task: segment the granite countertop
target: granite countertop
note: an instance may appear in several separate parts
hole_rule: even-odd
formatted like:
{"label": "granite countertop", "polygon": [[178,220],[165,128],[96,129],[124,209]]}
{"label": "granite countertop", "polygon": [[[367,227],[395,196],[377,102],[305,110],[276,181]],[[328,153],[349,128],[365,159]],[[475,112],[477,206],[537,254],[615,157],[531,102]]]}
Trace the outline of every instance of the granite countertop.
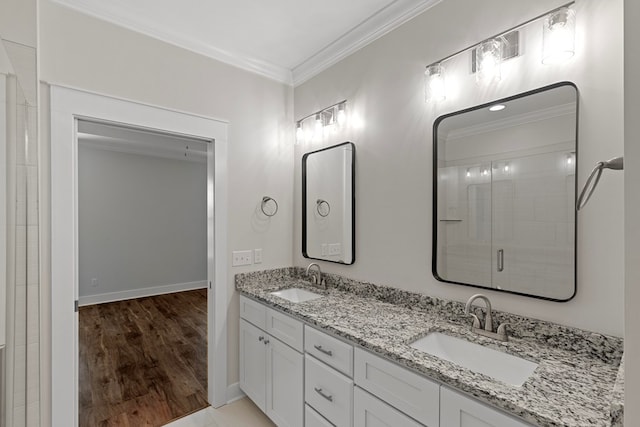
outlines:
{"label": "granite countertop", "polygon": [[[236,288],[242,293],[328,332],[374,352],[379,355],[517,416],[533,424],[543,426],[621,426],[623,406],[622,359],[623,343],[622,339],[501,312],[494,311],[494,322],[509,322],[509,342],[503,343],[471,333],[469,315],[464,315],[462,303],[438,299],[389,287],[360,282],[335,275],[325,274],[329,290],[322,291],[304,280],[304,269],[294,267],[236,275]],[[539,363],[537,369],[521,387],[511,386],[410,347],[409,343],[433,331],[443,332]],[[296,286],[324,294],[323,298],[301,303],[292,303],[269,293],[273,291]]]}

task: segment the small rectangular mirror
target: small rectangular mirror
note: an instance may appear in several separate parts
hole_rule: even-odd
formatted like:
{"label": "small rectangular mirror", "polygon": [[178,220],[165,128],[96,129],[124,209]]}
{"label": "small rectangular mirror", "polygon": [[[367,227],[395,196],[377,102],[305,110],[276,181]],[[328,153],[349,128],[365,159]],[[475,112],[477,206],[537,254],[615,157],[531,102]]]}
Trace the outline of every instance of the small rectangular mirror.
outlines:
{"label": "small rectangular mirror", "polygon": [[344,264],[353,264],[355,259],[355,146],[351,141],[304,154],[302,161],[302,245],[303,257]]}
{"label": "small rectangular mirror", "polygon": [[577,125],[577,89],[573,83],[563,82],[494,102],[439,117],[434,123],[433,192],[433,247],[432,270],[435,278],[444,282],[475,286],[557,301],[567,301],[576,294],[576,211]]}

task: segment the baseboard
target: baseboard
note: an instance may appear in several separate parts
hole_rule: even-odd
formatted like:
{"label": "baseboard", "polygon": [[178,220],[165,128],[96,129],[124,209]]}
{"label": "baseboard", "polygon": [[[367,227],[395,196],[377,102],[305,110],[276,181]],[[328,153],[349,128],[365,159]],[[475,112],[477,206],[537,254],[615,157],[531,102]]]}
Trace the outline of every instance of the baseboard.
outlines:
{"label": "baseboard", "polygon": [[158,286],[115,292],[84,296],[79,297],[79,306],[92,305],[125,300],[138,298],[165,294],[183,291],[206,288],[208,281],[197,281],[195,282],[191,282]]}
{"label": "baseboard", "polygon": [[241,390],[238,382],[235,383],[227,386],[227,402],[228,404],[238,400],[246,396],[244,392]]}

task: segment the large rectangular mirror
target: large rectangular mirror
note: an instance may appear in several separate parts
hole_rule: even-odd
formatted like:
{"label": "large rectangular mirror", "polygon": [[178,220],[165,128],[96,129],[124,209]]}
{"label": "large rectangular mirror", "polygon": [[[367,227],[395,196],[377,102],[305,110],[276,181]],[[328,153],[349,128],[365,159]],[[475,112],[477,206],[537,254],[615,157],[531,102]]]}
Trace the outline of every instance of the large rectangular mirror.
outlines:
{"label": "large rectangular mirror", "polygon": [[353,264],[355,260],[355,145],[349,141],[341,144],[305,154],[302,160],[302,215],[303,231],[302,249],[304,257],[343,264]]}
{"label": "large rectangular mirror", "polygon": [[577,89],[573,83],[563,82],[494,102],[439,117],[434,123],[433,272],[436,279],[444,282],[481,287],[557,301],[567,301],[576,294],[576,235]]}

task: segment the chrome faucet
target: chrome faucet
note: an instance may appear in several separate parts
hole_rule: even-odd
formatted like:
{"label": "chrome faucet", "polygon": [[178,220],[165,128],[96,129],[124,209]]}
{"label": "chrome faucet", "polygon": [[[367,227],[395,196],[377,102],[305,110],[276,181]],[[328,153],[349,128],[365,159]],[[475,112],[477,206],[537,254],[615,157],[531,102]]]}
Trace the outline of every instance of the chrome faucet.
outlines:
{"label": "chrome faucet", "polygon": [[326,289],[326,282],[322,277],[321,269],[319,265],[316,263],[310,263],[306,270],[306,274],[309,275],[311,270],[313,266],[317,267],[317,275],[315,274],[312,275],[312,283],[320,286],[324,289]]}
{"label": "chrome faucet", "polygon": [[[502,341],[507,341],[508,337],[506,331],[506,324],[504,323],[499,325],[496,332],[493,331],[493,322],[491,310],[491,304],[489,298],[481,294],[475,294],[469,298],[465,306],[465,314],[471,315],[473,319],[471,330],[477,334]],[[481,299],[485,302],[486,312],[484,322],[484,328],[482,328],[480,319],[475,314],[471,312],[472,303],[477,299]]]}

